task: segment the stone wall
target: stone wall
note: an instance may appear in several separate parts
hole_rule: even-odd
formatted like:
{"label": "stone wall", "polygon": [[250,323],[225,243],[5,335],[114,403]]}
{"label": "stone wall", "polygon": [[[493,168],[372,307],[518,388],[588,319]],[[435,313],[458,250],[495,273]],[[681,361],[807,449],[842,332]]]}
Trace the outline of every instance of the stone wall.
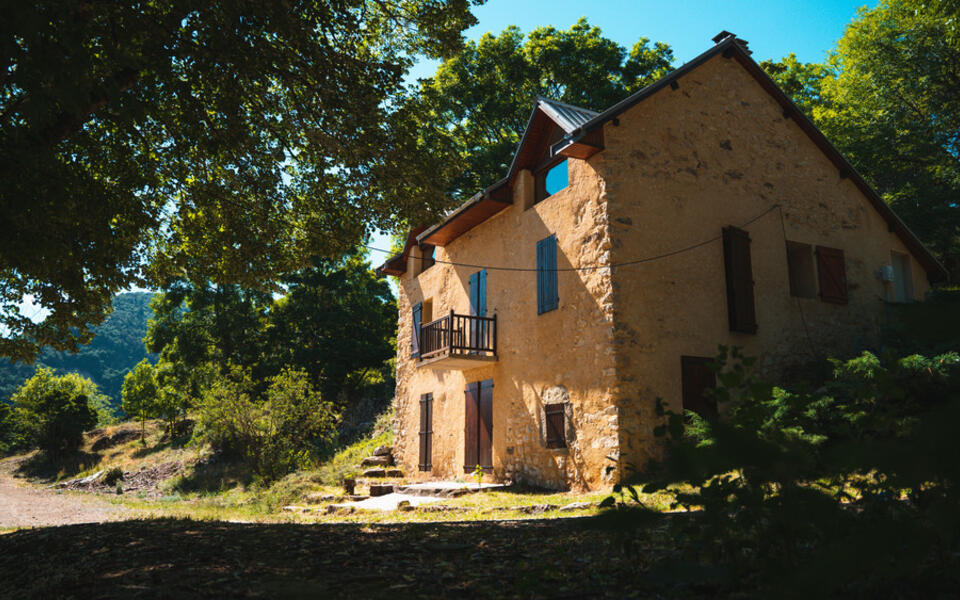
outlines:
{"label": "stone wall", "polygon": [[[681,355],[714,357],[720,344],[742,346],[749,355],[758,356],[760,372],[774,378],[799,362],[833,353],[843,354],[875,343],[886,316],[885,289],[875,272],[891,260],[891,251],[909,252],[850,179],[843,179],[836,168],[801,129],[736,61],[717,56],[679,80],[678,90],[666,88],[620,115],[619,126],[606,125],[604,159],[596,167],[606,183],[614,263],[667,254],[712,239],[709,243],[671,257],[614,270],[613,283],[618,406],[621,412],[622,465],[640,467],[659,450],[653,435],[655,399],[661,397],[676,411],[681,407]],[[844,249],[850,303],[843,305],[790,296],[785,240]],[[758,329],[755,335],[729,332],[721,228],[729,224],[749,231]],[[919,300],[929,288],[923,268],[912,258],[913,288]]]}
{"label": "stone wall", "polygon": [[[395,454],[407,473],[423,479],[468,477],[463,469],[464,391],[467,383],[493,378],[493,477],[559,488],[599,487],[612,481],[607,455],[617,456],[618,433],[615,415],[611,414],[611,390],[614,383],[612,309],[609,274],[606,269],[582,272],[568,271],[558,273],[559,309],[537,315],[536,272],[487,271],[487,315],[497,314],[499,361],[467,370],[436,371],[421,366],[410,357],[411,307],[418,302],[429,301],[435,319],[452,309],[459,314],[469,313],[468,278],[478,269],[437,264],[417,276],[413,259],[400,283],[396,410],[397,440]],[[558,268],[608,263],[610,247],[606,216],[602,200],[603,184],[596,175],[594,162],[569,161],[569,187],[532,206],[533,182],[529,172],[521,172],[514,187],[514,205],[436,251],[437,259],[462,263],[530,268],[536,265],[536,242],[554,233],[558,242]],[[546,449],[543,438],[543,405],[559,398],[569,399],[568,424],[572,426],[567,449]],[[428,392],[434,395],[434,441],[431,473],[418,473],[419,397]]]}

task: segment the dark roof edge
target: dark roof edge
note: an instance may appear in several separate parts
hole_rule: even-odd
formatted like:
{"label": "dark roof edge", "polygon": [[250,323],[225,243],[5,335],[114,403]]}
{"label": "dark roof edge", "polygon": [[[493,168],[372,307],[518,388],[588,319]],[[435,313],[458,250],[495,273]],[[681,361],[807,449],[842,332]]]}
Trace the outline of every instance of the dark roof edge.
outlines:
{"label": "dark roof edge", "polygon": [[479,203],[491,193],[507,184],[510,178],[503,178],[470,198],[455,209],[440,222],[428,227],[416,236],[418,242],[430,236],[451,223],[470,208]]}
{"label": "dark roof edge", "polygon": [[615,118],[628,109],[667,86],[676,79],[688,73],[714,56],[730,47],[740,48],[735,42],[737,38],[731,36],[692,59],[653,83],[645,87],[603,111],[578,129],[571,133],[570,137],[574,138],[581,133],[586,133],[594,130],[605,123]]}

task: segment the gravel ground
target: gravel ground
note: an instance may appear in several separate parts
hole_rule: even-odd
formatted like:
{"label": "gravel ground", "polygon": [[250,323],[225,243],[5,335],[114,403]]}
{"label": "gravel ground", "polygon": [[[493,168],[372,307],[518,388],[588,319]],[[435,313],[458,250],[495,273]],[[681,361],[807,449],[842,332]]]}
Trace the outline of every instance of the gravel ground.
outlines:
{"label": "gravel ground", "polygon": [[0,461],[0,528],[54,526],[71,524],[92,523],[119,520],[126,517],[126,511],[120,507],[109,504],[94,496],[84,496],[74,493],[59,492],[53,489],[32,487],[14,478],[11,474],[18,464],[15,460]]}

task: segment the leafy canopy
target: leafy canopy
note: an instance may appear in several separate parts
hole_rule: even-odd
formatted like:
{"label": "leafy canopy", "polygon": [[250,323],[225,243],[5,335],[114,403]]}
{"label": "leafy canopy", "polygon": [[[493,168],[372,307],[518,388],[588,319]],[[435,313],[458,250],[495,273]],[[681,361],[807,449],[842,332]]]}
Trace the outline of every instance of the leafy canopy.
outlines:
{"label": "leafy canopy", "polygon": [[[468,10],[475,0],[295,0],[272,2],[174,0],[136,3],[15,3],[5,7],[0,27],[0,218],[0,355],[30,360],[42,346],[71,350],[92,337],[88,326],[102,321],[114,293],[135,283],[187,272],[200,279],[256,285],[306,265],[310,255],[337,255],[375,227],[386,228],[399,216],[422,210],[415,195],[385,199],[380,186],[404,178],[409,134],[391,113],[405,73],[418,53],[437,59],[451,55],[461,43],[460,31],[476,22]],[[20,314],[18,306],[26,293],[50,314],[38,324]]]}

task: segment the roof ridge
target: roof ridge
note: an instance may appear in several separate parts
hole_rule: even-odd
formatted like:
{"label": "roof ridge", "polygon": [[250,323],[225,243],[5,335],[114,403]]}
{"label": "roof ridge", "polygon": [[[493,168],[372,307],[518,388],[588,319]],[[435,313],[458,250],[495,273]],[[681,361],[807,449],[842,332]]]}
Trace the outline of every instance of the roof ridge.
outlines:
{"label": "roof ridge", "polygon": [[578,106],[543,96],[537,95],[537,102],[545,102],[545,103],[557,105],[595,115],[601,114],[599,113],[601,112]]}

